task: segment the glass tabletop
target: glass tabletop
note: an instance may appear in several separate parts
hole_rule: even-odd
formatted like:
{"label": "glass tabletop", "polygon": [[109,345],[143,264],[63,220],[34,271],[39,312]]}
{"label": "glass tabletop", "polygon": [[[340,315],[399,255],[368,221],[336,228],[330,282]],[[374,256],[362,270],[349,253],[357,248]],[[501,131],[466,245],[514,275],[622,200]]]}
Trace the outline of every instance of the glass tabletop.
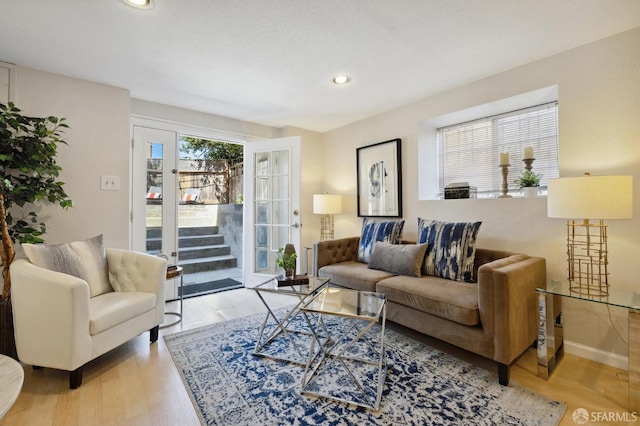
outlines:
{"label": "glass tabletop", "polygon": [[348,289],[325,287],[315,296],[301,308],[301,310],[324,314],[330,314],[354,318],[371,320],[379,318],[386,301],[386,295],[381,293],[369,292]]}
{"label": "glass tabletop", "polygon": [[274,276],[263,282],[256,285],[245,285],[245,288],[254,289],[252,290],[278,293],[307,295],[312,294],[329,282],[329,278],[313,277],[307,277],[309,283],[300,283],[300,280],[292,280],[288,282],[278,279],[278,276]]}
{"label": "glass tabletop", "polygon": [[610,286],[608,291],[610,295],[604,296],[590,295],[586,295],[570,289],[570,284],[568,280],[553,280],[547,284],[545,288],[537,288],[536,291],[542,293],[556,295],[581,300],[586,300],[613,306],[617,306],[630,309],[640,310],[640,294],[634,290]]}

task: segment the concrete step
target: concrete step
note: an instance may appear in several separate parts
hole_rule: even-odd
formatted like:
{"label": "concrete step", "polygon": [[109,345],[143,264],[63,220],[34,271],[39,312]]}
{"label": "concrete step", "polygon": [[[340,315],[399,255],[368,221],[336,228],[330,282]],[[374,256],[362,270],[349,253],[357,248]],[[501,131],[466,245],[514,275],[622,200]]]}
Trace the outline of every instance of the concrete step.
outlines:
{"label": "concrete step", "polygon": [[[180,237],[178,243],[180,252],[185,248],[193,248],[217,246],[224,245],[224,236],[220,235],[210,235],[206,236]],[[160,250],[162,241],[161,238],[147,238],[146,243],[146,251],[156,251]]]}
{"label": "concrete step", "polygon": [[[189,236],[201,236],[218,234],[219,230],[219,226],[199,226],[195,227],[180,227],[178,231],[178,237]],[[147,227],[147,238],[161,238],[162,234],[162,227]]]}
{"label": "concrete step", "polygon": [[235,268],[237,265],[237,257],[230,255],[225,255],[223,256],[217,256],[205,258],[181,260],[179,263],[184,269],[184,273],[185,275],[194,273],[224,269],[231,268]]}
{"label": "concrete step", "polygon": [[183,260],[194,259],[221,256],[230,254],[230,246],[225,244],[221,244],[217,245],[203,246],[186,247],[179,249],[179,257],[181,263]]}
{"label": "concrete step", "polygon": [[188,236],[201,236],[218,234],[219,230],[219,226],[201,226],[197,227],[179,227],[179,237]]}
{"label": "concrete step", "polygon": [[146,243],[146,251],[149,252],[158,252],[161,248],[161,242],[162,244],[161,238],[147,238]]}
{"label": "concrete step", "polygon": [[219,245],[224,244],[224,235],[203,235],[201,236],[197,235],[195,236],[188,236],[180,237],[178,241],[178,245],[179,249],[186,247],[197,247],[204,246]]}

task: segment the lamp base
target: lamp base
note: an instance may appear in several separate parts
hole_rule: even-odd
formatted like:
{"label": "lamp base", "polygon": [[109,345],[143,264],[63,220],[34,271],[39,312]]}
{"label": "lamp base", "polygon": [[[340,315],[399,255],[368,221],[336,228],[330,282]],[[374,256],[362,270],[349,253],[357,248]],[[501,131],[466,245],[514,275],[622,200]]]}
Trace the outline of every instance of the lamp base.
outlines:
{"label": "lamp base", "polygon": [[580,223],[573,220],[567,220],[567,227],[568,278],[570,282],[570,291],[589,296],[605,296],[609,295],[608,268],[607,227],[602,219],[596,224],[589,223],[588,219]]}
{"label": "lamp base", "polygon": [[322,241],[334,239],[334,220],[333,215],[329,214],[321,216],[321,235],[320,240]]}

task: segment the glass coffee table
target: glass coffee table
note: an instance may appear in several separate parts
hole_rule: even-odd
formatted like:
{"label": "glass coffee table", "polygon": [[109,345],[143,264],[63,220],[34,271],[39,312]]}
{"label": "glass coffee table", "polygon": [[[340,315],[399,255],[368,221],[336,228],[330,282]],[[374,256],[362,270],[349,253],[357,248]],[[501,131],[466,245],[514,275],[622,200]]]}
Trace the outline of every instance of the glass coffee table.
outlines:
{"label": "glass coffee table", "polygon": [[[386,294],[339,288],[324,287],[300,308],[301,312],[317,316],[314,328],[314,335],[309,349],[307,362],[301,385],[301,393],[329,398],[376,410],[379,408],[387,369],[384,347],[384,339],[386,316]],[[371,335],[366,333],[374,326],[380,322],[380,331]],[[328,333],[325,339],[320,331]]]}
{"label": "glass coffee table", "polygon": [[[300,280],[293,280],[288,283],[279,280],[276,276],[257,285],[244,287],[254,290],[266,308],[267,312],[259,333],[254,350],[255,355],[262,356],[304,365],[306,364],[310,341],[313,334],[310,329],[311,324],[306,314],[300,311],[300,307],[311,297],[327,286],[329,282],[329,278],[307,277],[308,283],[300,283]],[[272,308],[264,297],[264,293],[270,293],[293,296],[298,299],[297,303],[283,313],[278,313]]]}

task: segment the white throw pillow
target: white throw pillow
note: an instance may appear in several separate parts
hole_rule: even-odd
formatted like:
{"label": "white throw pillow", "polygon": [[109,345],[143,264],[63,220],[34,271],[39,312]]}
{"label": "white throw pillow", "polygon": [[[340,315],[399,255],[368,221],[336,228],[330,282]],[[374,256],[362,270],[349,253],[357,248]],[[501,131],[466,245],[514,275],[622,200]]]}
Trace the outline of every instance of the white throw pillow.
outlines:
{"label": "white throw pillow", "polygon": [[32,244],[23,244],[22,246],[30,262],[39,267],[75,276],[84,280],[89,284],[91,298],[114,290],[109,282],[106,252],[102,234],[87,240],[67,243],[56,245]]}

